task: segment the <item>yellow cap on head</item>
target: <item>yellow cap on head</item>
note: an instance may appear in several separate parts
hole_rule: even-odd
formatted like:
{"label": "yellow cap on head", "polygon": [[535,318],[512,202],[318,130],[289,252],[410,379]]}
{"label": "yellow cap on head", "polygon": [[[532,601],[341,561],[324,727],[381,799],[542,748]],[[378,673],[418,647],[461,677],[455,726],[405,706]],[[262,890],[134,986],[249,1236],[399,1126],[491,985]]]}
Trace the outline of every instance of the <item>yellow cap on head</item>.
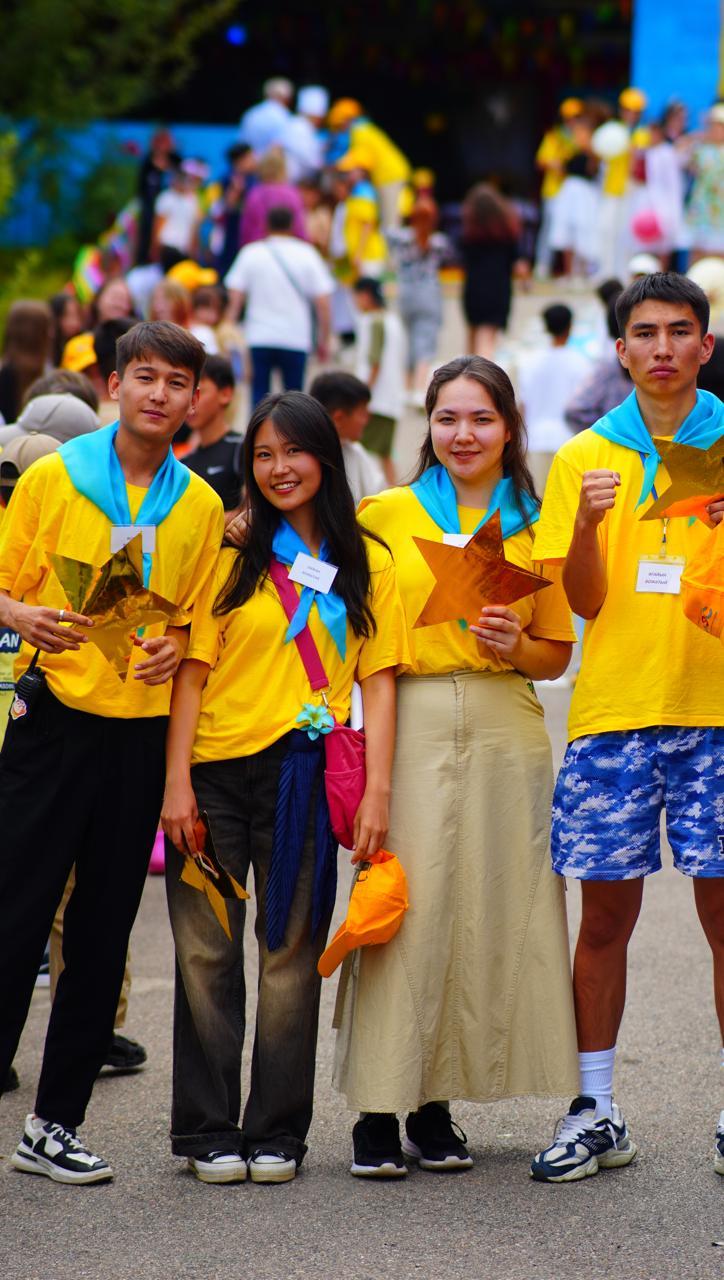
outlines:
{"label": "yellow cap on head", "polygon": [[562,119],[571,119],[580,115],[583,111],[584,105],[581,99],[573,97],[568,97],[560,105],[559,112]]}
{"label": "yellow cap on head", "polygon": [[359,101],[349,98],[343,98],[335,102],[330,109],[328,116],[328,126],[333,129],[342,129],[363,114],[363,109]]}
{"label": "yellow cap on head", "polygon": [[622,109],[637,112],[641,112],[646,108],[648,100],[646,94],[640,89],[633,87],[628,87],[622,91],[619,97],[619,104]]}

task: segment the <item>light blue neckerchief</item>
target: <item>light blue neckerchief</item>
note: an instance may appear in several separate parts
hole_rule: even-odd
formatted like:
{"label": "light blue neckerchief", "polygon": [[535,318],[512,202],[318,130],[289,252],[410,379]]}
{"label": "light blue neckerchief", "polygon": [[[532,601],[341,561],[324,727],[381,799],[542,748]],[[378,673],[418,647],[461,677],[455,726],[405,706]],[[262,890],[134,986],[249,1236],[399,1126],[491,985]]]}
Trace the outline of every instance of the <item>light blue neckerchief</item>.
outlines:
{"label": "light blue neckerchief", "polygon": [[[184,493],[190,481],[190,471],[175,458],[170,448],[166,458],[154,477],[134,521],[131,517],[125,478],[113,443],[120,424],[116,422],[108,426],[66,442],[58,450],[74,488],[101,510],[114,525],[157,526],[161,524]],[[143,584],[148,587],[152,566],[151,553],[143,553]]]}
{"label": "light blue neckerchief", "polygon": [[[438,463],[425,471],[421,477],[409,487],[430,517],[444,533],[461,533],[457,497],[454,485],[445,467]],[[527,519],[522,515],[517,502],[514,484],[511,477],[503,477],[496,485],[492,493],[486,513],[476,526],[474,533],[485,524],[497,510],[500,514],[502,535],[505,540],[539,519],[539,506],[526,491],[519,494]]]}
{"label": "light blue neckerchief", "polygon": [[[316,603],[320,619],[330,634],[343,662],[346,652],[347,609],[343,600],[332,587],[328,593],[322,593],[303,585],[299,604],[285,634],[284,642],[289,643],[302,631],[307,623],[312,605]],[[272,547],[275,557],[284,564],[291,566],[299,553],[312,555],[308,548],[286,519],[282,517],[274,536]],[[318,558],[330,564],[328,545],[323,541]]]}
{"label": "light blue neckerchief", "polygon": [[[636,507],[640,506],[652,492],[661,458],[650,433],[643,420],[635,390],[623,402],[592,425],[592,431],[608,440],[638,452],[642,457],[644,468],[643,484]],[[695,406],[673,436],[672,441],[707,450],[724,432],[724,404],[718,397],[707,391],[697,390],[697,397]]]}

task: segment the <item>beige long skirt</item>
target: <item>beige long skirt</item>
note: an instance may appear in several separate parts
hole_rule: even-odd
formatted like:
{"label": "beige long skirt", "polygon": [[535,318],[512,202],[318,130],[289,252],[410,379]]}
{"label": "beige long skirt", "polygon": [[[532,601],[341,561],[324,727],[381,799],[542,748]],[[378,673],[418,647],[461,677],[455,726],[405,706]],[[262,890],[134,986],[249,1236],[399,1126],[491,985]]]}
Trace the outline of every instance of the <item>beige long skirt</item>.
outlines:
{"label": "beige long skirt", "polygon": [[337,998],[334,1082],[355,1111],[402,1112],[435,1100],[462,1099],[486,1101],[514,1095],[569,1096],[579,1091],[564,884],[551,870],[549,844],[553,776],[550,746],[540,705],[529,683],[517,673],[462,673],[398,680],[398,723],[388,848],[399,856],[408,877],[410,905],[396,938],[384,945],[362,948],[345,962]]}

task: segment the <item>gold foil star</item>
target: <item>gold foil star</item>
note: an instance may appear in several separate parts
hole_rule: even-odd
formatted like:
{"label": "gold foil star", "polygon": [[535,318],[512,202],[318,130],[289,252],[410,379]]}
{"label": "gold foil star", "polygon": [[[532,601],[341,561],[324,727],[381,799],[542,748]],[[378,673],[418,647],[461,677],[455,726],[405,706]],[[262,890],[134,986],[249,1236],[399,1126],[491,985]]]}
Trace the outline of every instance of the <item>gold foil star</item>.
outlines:
{"label": "gold foil star", "polygon": [[705,508],[714,498],[724,496],[724,434],[706,450],[665,439],[656,439],[657,449],[670,475],[671,483],[641,518],[645,520],[677,516],[696,516],[710,527],[715,527]]}
{"label": "gold foil star", "polygon": [[186,856],[180,878],[191,887],[205,893],[212,910],[222,928],[231,942],[232,938],[225,898],[242,900],[250,898],[248,892],[221,866],[216,855],[206,813],[202,814],[194,829],[199,854],[195,856]]}
{"label": "gold foil star", "polygon": [[96,645],[119,677],[125,678],[130,668],[134,632],[140,627],[159,622],[183,626],[189,621],[188,615],[177,606],[143,585],[142,537],[139,533],[100,567],[53,553],[49,558],[73,611],[92,618],[95,624],[87,633],[88,639]]}
{"label": "gold foil star", "polygon": [[487,605],[507,605],[552,584],[539,574],[521,568],[505,559],[499,512],[495,512],[463,548],[414,537],[414,541],[436,578],[435,586],[415,623],[415,628],[457,620],[477,624],[481,609]]}

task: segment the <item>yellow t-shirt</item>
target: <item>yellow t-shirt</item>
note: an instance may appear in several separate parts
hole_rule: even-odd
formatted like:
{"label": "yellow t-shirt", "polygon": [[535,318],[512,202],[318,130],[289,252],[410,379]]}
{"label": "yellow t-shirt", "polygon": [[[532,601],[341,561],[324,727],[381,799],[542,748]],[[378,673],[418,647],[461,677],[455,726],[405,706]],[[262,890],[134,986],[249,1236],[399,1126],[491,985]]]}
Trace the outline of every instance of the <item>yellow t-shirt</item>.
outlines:
{"label": "yellow t-shirt", "polygon": [[[100,566],[109,558],[111,522],[95,505],[74,489],[60,455],[52,454],[35,462],[18,482],[0,529],[0,587],[27,604],[61,608],[67,605],[65,594],[49,563],[48,554],[53,552]],[[223,534],[223,509],[219,498],[201,478],[192,473],[188,488],[157,530],[150,587],[185,610],[189,610],[215,564]],[[155,686],[119,678],[98,649],[90,641],[78,651],[42,655],[41,664],[52,692],[66,705],[94,714],[122,718],[148,717],[168,714],[171,683]],[[16,680],[28,664],[34,650],[24,643],[15,667]],[[129,485],[131,510],[137,512],[145,491]],[[146,627],[146,638],[164,633],[163,623]],[[131,659],[131,668],[147,657],[139,647]]]}
{"label": "yellow t-shirt", "polygon": [[[565,560],[570,544],[584,471],[606,468],[621,474],[614,505],[598,528],[599,543],[607,570],[608,592],[598,615],[586,623],[581,669],[573,696],[569,720],[569,739],[602,732],[631,730],[658,725],[687,726],[724,725],[724,652],[685,618],[679,595],[636,592],[639,558],[659,555],[663,521],[640,521],[640,515],[653,501],[652,497],[635,510],[643,482],[643,466],[638,452],[608,441],[589,429],[567,441],[557,453],[548,478],[541,517],[536,529],[535,556],[545,562]],[[670,519],[667,534],[667,555],[692,558],[702,547],[710,532],[700,520],[690,526],[688,516]],[[659,496],[669,484],[668,474],[662,463],[654,485]]]}
{"label": "yellow t-shirt", "polygon": [[[20,642],[18,634],[8,628],[0,628],[0,746],[4,737],[9,709],[13,698],[14,684],[14,668],[15,658]],[[0,528],[6,509],[0,505]]]}
{"label": "yellow t-shirt", "polygon": [[[541,188],[541,198],[550,200],[557,195],[565,178],[565,164],[577,151],[576,142],[559,127],[547,131],[538,148],[536,155],[536,162],[544,171]],[[551,165],[561,166],[552,169]]]}
{"label": "yellow t-shirt", "polygon": [[637,127],[631,135],[630,144],[623,153],[606,161],[604,165],[602,184],[603,194],[619,198],[624,196],[628,188],[630,176],[632,150],[642,150],[650,145],[651,137],[649,130],[644,127]]}
{"label": "yellow t-shirt", "polygon": [[[456,621],[419,628],[413,626],[434,586],[434,575],[413,541],[413,535],[439,542],[443,540],[443,532],[427,513],[409,487],[398,487],[363,499],[358,509],[361,522],[385,540],[394,556],[399,588],[405,610],[410,656],[400,667],[400,674],[435,675],[464,670],[496,671],[513,669],[511,664],[482,646],[471,632]],[[511,606],[520,615],[523,626],[531,636],[571,642],[576,638],[564,592],[557,573],[554,585],[524,598]],[[506,559],[530,570],[533,539],[529,531],[523,530],[504,541]],[[458,507],[462,533],[472,533],[485,511]]]}
{"label": "yellow t-shirt", "polygon": [[[313,694],[295,641],[283,642],[288,622],[276,589],[268,579],[247,603],[222,616],[213,616],[213,604],[233,565],[237,552],[225,547],[219,558],[217,568],[200,595],[194,613],[187,656],[208,664],[211,669],[203,692],[200,715],[192,755],[192,763],[235,758],[259,753],[297,726],[296,720],[304,703],[322,704],[321,694]],[[326,697],[337,722],[345,723],[349,716],[353,680],[362,680],[381,670],[399,666],[407,657],[404,621],[392,560],[386,549],[366,539],[372,584],[371,605],[378,631],[368,639],[356,637],[348,623],[344,663],[314,604],[309,615],[309,625],[331,685]]]}
{"label": "yellow t-shirt", "polygon": [[370,176],[373,183],[376,187],[396,182],[405,182],[410,178],[411,170],[410,164],[402,152],[380,128],[369,121],[364,120],[352,125],[350,132],[350,147],[363,148],[370,153],[373,159],[373,165]]}

